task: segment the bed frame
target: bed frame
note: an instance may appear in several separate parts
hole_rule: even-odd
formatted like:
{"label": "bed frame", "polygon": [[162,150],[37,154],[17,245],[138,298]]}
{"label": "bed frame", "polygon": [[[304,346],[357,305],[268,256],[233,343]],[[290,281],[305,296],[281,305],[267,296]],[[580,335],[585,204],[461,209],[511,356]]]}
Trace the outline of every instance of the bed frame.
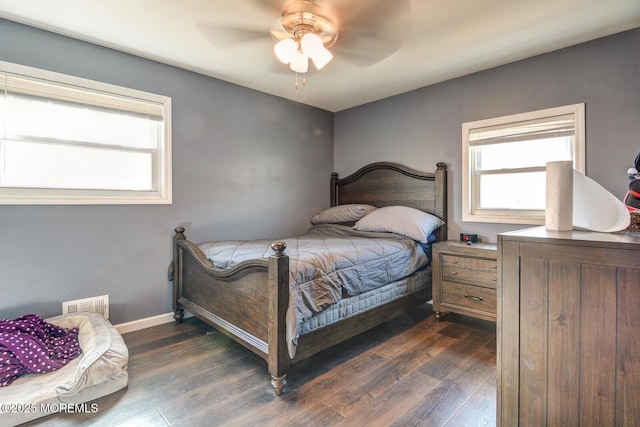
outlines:
{"label": "bed frame", "polygon": [[[174,318],[180,323],[185,309],[266,360],[275,394],[280,396],[286,383],[286,375],[289,365],[385,322],[425,302],[428,298],[411,294],[335,323],[307,333],[300,336],[295,358],[290,359],[285,338],[285,321],[289,295],[289,260],[284,242],[273,242],[274,253],[267,259],[245,261],[228,270],[216,269],[195,244],[186,239],[184,227],[176,227],[173,239],[173,262],[169,276],[173,283]],[[435,173],[420,172],[394,163],[381,162],[368,165],[342,180],[333,172],[331,179],[331,206],[353,203],[367,203],[380,207],[392,205],[410,206],[436,215],[447,221],[446,165],[438,162]],[[408,280],[431,282],[431,267],[409,277]],[[446,240],[446,225],[438,230],[438,240]]]}

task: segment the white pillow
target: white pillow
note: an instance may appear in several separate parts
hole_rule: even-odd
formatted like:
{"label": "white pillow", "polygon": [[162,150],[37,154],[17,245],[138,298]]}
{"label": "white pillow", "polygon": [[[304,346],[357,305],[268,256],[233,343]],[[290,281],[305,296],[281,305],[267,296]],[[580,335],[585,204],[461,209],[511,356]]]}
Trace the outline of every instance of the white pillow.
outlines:
{"label": "white pillow", "polygon": [[312,217],[310,221],[314,225],[326,223],[335,223],[352,222],[357,221],[369,213],[377,209],[377,207],[366,204],[346,204],[332,207],[324,210]]}
{"label": "white pillow", "polygon": [[390,232],[406,236],[422,243],[427,243],[428,237],[431,233],[444,224],[444,221],[437,217],[428,213],[413,208],[402,206],[388,206],[377,209],[356,222],[353,228],[362,231],[385,232]]}

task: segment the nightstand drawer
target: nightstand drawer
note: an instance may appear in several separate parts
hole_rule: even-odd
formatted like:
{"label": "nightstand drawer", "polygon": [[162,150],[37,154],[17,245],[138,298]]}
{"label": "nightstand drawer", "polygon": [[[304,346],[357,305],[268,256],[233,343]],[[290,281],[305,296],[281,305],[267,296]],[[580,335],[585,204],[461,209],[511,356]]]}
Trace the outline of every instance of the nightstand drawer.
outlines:
{"label": "nightstand drawer", "polygon": [[495,315],[497,304],[496,290],[471,285],[467,285],[459,283],[443,281],[442,300],[443,305],[451,305],[473,309],[488,312]]}
{"label": "nightstand drawer", "polygon": [[471,245],[457,241],[436,242],[433,246],[433,308],[436,319],[440,320],[446,312],[453,312],[495,322],[497,309],[497,250],[495,244],[487,243],[476,243]]}
{"label": "nightstand drawer", "polygon": [[494,260],[473,258],[460,256],[442,255],[442,280],[449,280],[460,281],[464,282],[496,289],[497,285],[497,262]]}
{"label": "nightstand drawer", "polygon": [[494,259],[485,259],[474,257],[442,254],[442,259],[443,267],[450,266],[478,271],[491,272],[497,272],[497,261]]}

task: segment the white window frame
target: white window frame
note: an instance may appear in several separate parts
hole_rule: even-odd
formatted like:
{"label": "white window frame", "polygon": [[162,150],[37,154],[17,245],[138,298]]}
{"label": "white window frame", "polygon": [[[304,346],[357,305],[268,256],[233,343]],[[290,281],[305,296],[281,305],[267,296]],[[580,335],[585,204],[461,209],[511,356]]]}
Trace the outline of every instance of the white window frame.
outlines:
{"label": "white window frame", "polygon": [[[0,74],[38,80],[93,93],[101,93],[116,100],[120,98],[126,103],[145,105],[154,104],[156,109],[161,111],[162,121],[161,125],[162,133],[152,156],[152,189],[147,191],[125,190],[107,190],[60,188],[34,188],[0,187],[0,205],[81,204],[172,204],[172,154],[171,131],[171,97],[154,94],[133,89],[67,75],[6,62],[0,60]],[[0,145],[4,141],[5,135],[0,135]],[[3,116],[0,120],[6,120]]]}
{"label": "white window frame", "polygon": [[510,124],[515,126],[519,122],[542,119],[571,114],[574,116],[575,136],[574,157],[574,169],[582,173],[585,173],[585,104],[581,103],[500,117],[465,123],[462,126],[462,220],[466,222],[477,222],[523,224],[539,225],[544,224],[545,210],[488,209],[478,208],[479,192],[479,179],[473,168],[470,141],[470,133],[479,129]]}

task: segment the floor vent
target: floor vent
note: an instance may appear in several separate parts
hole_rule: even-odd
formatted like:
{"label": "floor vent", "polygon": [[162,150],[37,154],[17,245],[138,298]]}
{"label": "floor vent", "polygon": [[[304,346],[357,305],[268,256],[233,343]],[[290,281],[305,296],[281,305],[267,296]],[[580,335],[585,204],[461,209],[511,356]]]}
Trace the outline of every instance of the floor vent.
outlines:
{"label": "floor vent", "polygon": [[79,312],[94,312],[102,315],[105,319],[109,318],[109,295],[104,295],[100,296],[64,302],[63,301],[62,314],[67,314]]}

